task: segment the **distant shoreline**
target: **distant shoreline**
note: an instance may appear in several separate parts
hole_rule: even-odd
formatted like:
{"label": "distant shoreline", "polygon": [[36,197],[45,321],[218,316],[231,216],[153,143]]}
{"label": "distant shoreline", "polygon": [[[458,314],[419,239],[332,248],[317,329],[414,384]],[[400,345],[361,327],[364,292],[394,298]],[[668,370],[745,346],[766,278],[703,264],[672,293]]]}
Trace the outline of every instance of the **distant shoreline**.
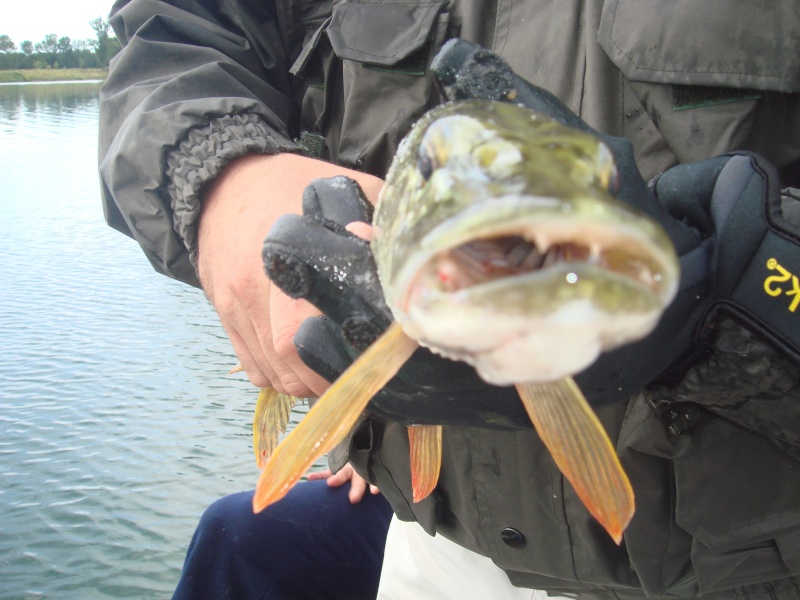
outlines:
{"label": "distant shoreline", "polygon": [[105,80],[109,72],[105,69],[81,69],[32,69],[0,70],[0,83],[41,82],[68,81],[97,80]]}

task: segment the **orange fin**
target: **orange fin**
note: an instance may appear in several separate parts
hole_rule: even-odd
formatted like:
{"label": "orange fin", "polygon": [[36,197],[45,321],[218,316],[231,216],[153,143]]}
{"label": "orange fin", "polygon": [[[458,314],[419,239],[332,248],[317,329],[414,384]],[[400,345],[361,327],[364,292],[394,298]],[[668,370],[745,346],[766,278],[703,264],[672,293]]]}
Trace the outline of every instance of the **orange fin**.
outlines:
{"label": "orange fin", "polygon": [[410,446],[410,457],[413,497],[415,503],[420,501],[427,497],[437,485],[440,472],[442,453],[442,426],[437,425],[408,426],[408,434]]}
{"label": "orange fin", "polygon": [[524,405],[540,437],[564,476],[568,479],[587,509],[602,525],[617,544],[621,543],[623,533],[635,511],[633,490],[607,434],[577,385],[570,376],[556,382],[516,384]]}
{"label": "orange fin", "polygon": [[291,410],[297,402],[296,398],[280,393],[270,387],[265,387],[260,390],[254,415],[253,426],[253,446],[256,458],[256,463],[259,469],[264,468],[267,460],[273,453],[277,447],[280,434],[285,433],[290,419]]}
{"label": "orange fin", "polygon": [[319,399],[303,419],[278,446],[260,476],[253,500],[254,512],[258,513],[269,505],[282,498],[319,457],[325,454],[346,436],[370,400],[398,371],[418,346],[417,342],[406,336],[399,324],[393,323],[331,386]]}

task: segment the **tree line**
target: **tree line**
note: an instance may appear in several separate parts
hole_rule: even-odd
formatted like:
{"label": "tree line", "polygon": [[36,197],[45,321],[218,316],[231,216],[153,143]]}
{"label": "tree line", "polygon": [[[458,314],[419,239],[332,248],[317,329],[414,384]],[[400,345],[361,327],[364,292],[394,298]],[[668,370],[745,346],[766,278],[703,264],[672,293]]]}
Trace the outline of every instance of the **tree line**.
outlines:
{"label": "tree line", "polygon": [[116,37],[109,34],[110,26],[108,21],[99,17],[89,22],[95,33],[95,39],[73,40],[66,36],[60,37],[56,34],[48,34],[42,41],[34,44],[31,40],[22,41],[18,47],[8,35],[0,34],[0,70],[9,70],[41,68],[107,68],[111,59],[120,49],[120,44]]}

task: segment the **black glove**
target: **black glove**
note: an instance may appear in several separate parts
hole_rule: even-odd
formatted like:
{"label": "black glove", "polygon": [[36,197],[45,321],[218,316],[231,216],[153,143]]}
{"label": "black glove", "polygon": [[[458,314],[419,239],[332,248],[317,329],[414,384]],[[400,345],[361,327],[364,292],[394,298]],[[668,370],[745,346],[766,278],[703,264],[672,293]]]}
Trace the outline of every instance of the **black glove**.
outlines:
{"label": "black glove", "polygon": [[781,195],[778,171],[759,155],[743,153],[734,153],[701,163],[691,163],[677,166],[664,173],[652,182],[660,200],[675,214],[687,216],[714,242],[711,262],[715,286],[708,308],[696,333],[697,342],[714,331],[720,317],[731,317],[748,329],[759,334],[790,359],[800,365],[800,225],[784,216],[784,209],[799,199]]}

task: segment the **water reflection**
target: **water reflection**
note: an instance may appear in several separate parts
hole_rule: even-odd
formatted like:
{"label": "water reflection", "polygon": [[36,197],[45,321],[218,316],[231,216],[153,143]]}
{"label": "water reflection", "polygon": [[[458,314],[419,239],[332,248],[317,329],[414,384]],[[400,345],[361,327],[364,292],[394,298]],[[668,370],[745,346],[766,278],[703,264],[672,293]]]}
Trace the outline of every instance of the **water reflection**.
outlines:
{"label": "water reflection", "polygon": [[0,512],[0,598],[167,598],[177,580],[185,549],[200,513],[214,498],[253,486],[256,474],[250,446],[250,421],[255,392],[243,379],[225,375],[235,359],[213,312],[199,291],[153,273],[134,242],[105,226],[102,219],[96,163],[97,84],[0,85],[0,163],[4,168],[0,190],[0,348]]}
{"label": "water reflection", "polygon": [[97,114],[99,82],[92,83],[76,82],[53,82],[49,83],[12,84],[0,85],[0,123],[4,132],[11,135],[24,121],[44,121],[56,124],[68,125],[61,118],[87,120]]}

